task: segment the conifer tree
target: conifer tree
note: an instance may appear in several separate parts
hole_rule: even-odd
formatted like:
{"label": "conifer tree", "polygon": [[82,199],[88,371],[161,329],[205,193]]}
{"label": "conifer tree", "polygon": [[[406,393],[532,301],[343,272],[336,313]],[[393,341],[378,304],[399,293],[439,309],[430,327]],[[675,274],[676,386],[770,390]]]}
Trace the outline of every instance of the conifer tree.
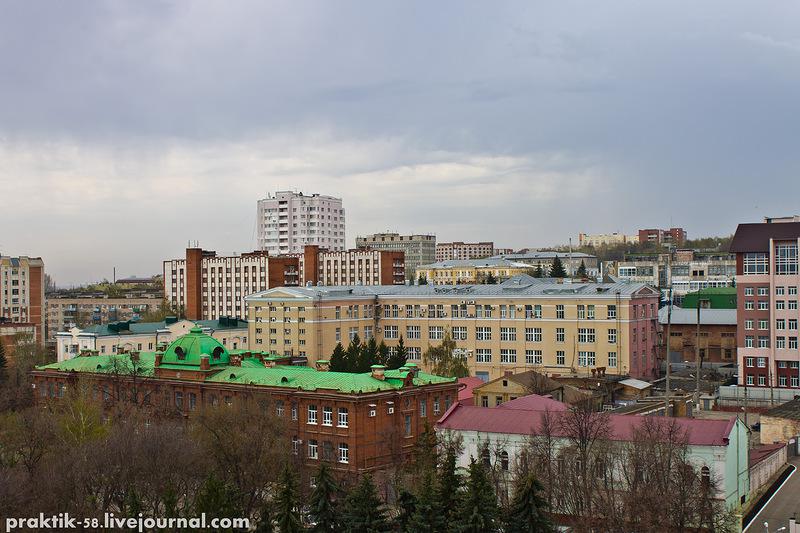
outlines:
{"label": "conifer tree", "polygon": [[209,517],[226,518],[233,518],[241,515],[237,501],[236,491],[233,487],[211,474],[205,481],[197,495],[195,501],[195,512],[198,516],[204,513]]}
{"label": "conifer tree", "polygon": [[427,279],[424,275],[420,274],[417,281],[418,285],[426,285],[428,284],[428,280]]}
{"label": "conifer tree", "polygon": [[585,264],[584,260],[581,260],[581,262],[576,272],[576,277],[580,278],[584,278],[587,277],[587,273]]}
{"label": "conifer tree", "polygon": [[279,533],[296,533],[302,530],[300,519],[298,495],[295,479],[292,472],[287,464],[284,468],[281,475],[275,498],[275,517]]}
{"label": "conifer tree", "polygon": [[492,272],[489,272],[485,279],[484,283],[487,284],[497,284],[498,282],[497,278],[496,278]]}
{"label": "conifer tree", "polygon": [[387,369],[392,370],[397,369],[405,365],[407,361],[407,349],[404,344],[404,341],[401,335],[399,341],[394,353],[390,355],[386,363]]}
{"label": "conifer tree", "polygon": [[378,347],[378,352],[376,360],[373,364],[380,364],[385,365],[388,361],[390,353],[387,345],[382,341]]}
{"label": "conifer tree", "polygon": [[379,362],[379,347],[374,336],[373,335],[362,347],[361,359],[359,362],[359,372],[370,372],[370,367],[374,364],[384,364]]}
{"label": "conifer tree", "polygon": [[347,366],[346,353],[340,341],[336,346],[330,360],[330,364],[329,367],[331,371],[340,372],[348,372],[349,370]]}
{"label": "conifer tree", "polygon": [[256,526],[255,533],[274,533],[274,528],[273,519],[270,507],[270,504],[265,504],[262,508],[260,513],[258,522]]}
{"label": "conifer tree", "polygon": [[542,494],[543,487],[531,471],[521,477],[516,483],[514,496],[504,516],[505,528],[505,533],[549,533],[555,530],[553,526],[545,512],[548,504]]}
{"label": "conifer tree", "polygon": [[462,533],[481,533],[497,531],[498,527],[499,510],[496,495],[492,484],[489,479],[485,468],[481,463],[477,462],[472,458],[470,463],[464,496],[459,511],[459,517],[457,530]]}
{"label": "conifer tree", "polygon": [[416,498],[415,512],[410,519],[409,531],[432,532],[442,531],[446,525],[442,519],[442,510],[438,508],[436,494],[436,488],[434,479],[435,471],[429,470],[423,474],[421,486]]}
{"label": "conifer tree", "polygon": [[351,340],[345,353],[345,358],[349,373],[350,372],[366,372],[362,368],[363,348],[359,336],[356,334]]}
{"label": "conifer tree", "polygon": [[309,501],[309,514],[315,524],[311,530],[316,533],[329,533],[338,531],[338,518],[337,499],[340,489],[329,468],[325,462],[321,462],[320,466],[316,474],[316,484],[311,494]]}
{"label": "conifer tree", "polygon": [[567,277],[566,271],[559,257],[555,256],[552,263],[549,275],[549,277],[556,278],[563,278]]}
{"label": "conifer tree", "polygon": [[416,499],[415,495],[404,488],[399,491],[397,506],[398,504],[399,513],[396,519],[397,527],[401,533],[415,533],[415,530],[411,528],[411,521],[416,509]]}
{"label": "conifer tree", "polygon": [[350,491],[345,499],[344,506],[341,514],[341,518],[344,530],[350,533],[378,533],[387,532],[391,529],[388,523],[383,503],[378,496],[370,474],[365,474],[356,486]]}
{"label": "conifer tree", "polygon": [[540,265],[539,263],[534,271],[533,277],[537,278],[541,278],[545,277],[545,273],[541,264]]}
{"label": "conifer tree", "polygon": [[7,366],[8,364],[5,352],[5,348],[1,340],[0,343],[0,383],[6,380],[7,374]]}
{"label": "conifer tree", "polygon": [[443,515],[445,524],[452,524],[456,522],[458,517],[457,515],[460,504],[460,492],[462,481],[456,470],[456,450],[448,445],[439,471],[436,498],[437,507]]}

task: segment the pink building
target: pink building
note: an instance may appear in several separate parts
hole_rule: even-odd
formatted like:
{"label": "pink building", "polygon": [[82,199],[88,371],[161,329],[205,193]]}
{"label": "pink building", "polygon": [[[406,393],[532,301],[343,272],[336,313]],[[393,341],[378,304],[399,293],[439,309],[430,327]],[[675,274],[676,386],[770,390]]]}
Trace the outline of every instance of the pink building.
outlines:
{"label": "pink building", "polygon": [[798,323],[800,316],[798,301],[798,287],[800,283],[798,264],[798,247],[800,243],[800,216],[775,219],[765,219],[764,223],[739,224],[731,245],[731,252],[736,253],[737,293],[737,356],[739,367],[739,385],[759,387],[800,388],[800,352],[798,348]]}

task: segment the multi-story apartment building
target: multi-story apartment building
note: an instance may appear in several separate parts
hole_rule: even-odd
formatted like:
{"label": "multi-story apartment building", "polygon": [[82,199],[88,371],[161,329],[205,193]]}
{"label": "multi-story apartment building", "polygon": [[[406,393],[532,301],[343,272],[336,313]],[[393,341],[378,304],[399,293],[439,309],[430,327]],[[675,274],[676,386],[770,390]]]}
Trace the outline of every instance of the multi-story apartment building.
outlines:
{"label": "multi-story apartment building", "polygon": [[332,468],[344,474],[356,475],[399,466],[409,461],[416,445],[418,436],[456,401],[459,385],[455,379],[426,374],[411,366],[392,371],[376,364],[369,373],[355,374],[323,371],[328,367],[322,360],[317,368],[284,365],[281,358],[262,352],[231,350],[199,328],[194,328],[161,350],[102,355],[90,350],[77,357],[40,367],[32,372],[36,401],[60,401],[79,375],[90,384],[95,400],[110,404],[125,401],[189,416],[206,406],[231,405],[250,400],[266,405],[285,421],[288,434],[286,443],[312,470],[322,461],[328,461]]}
{"label": "multi-story apartment building", "polygon": [[76,327],[82,328],[116,321],[137,320],[147,312],[158,310],[163,300],[163,293],[159,291],[153,291],[132,293],[124,297],[117,297],[113,298],[101,293],[89,293],[81,294],[71,291],[64,291],[47,295],[47,339],[52,342],[58,332],[69,330]]}
{"label": "multi-story apartment building", "polygon": [[545,273],[549,272],[556,257],[561,261],[568,275],[574,275],[583,263],[588,276],[593,277],[599,275],[599,263],[597,257],[589,254],[578,252],[563,252],[523,250],[517,253],[505,254],[492,257],[492,259],[505,259],[519,263],[523,263],[528,265],[533,268],[541,266]]}
{"label": "multi-story apartment building", "polygon": [[279,191],[272,196],[259,200],[257,208],[258,240],[259,249],[273,255],[293,254],[302,253],[305,245],[315,245],[335,251],[345,250],[345,211],[342,205],[342,199],[318,194],[305,195],[301,192]]}
{"label": "multi-story apartment building", "polygon": [[662,290],[666,296],[667,287],[672,286],[674,300],[679,306],[685,294],[707,288],[733,286],[736,275],[736,264],[733,254],[721,252],[701,252],[690,250],[677,250],[670,253],[638,254],[628,254],[623,261],[610,261],[606,263],[605,272],[622,280],[649,284]]}
{"label": "multi-story apartment building", "polygon": [[674,246],[683,246],[687,238],[687,232],[682,228],[672,228],[668,229],[642,229],[638,230],[638,243],[648,243],[660,245],[663,244],[670,244]]}
{"label": "multi-story apartment building", "polygon": [[517,275],[523,274],[532,269],[530,265],[505,259],[487,258],[489,259],[460,260],[448,260],[417,267],[416,278],[424,279],[429,283],[436,285],[451,285],[477,283],[483,283],[492,276],[495,280],[503,281]]}
{"label": "multi-story apartment building", "polygon": [[166,317],[165,321],[155,322],[121,321],[81,328],[76,327],[56,334],[56,353],[58,362],[67,360],[87,351],[95,352],[100,355],[106,355],[136,351],[154,351],[158,349],[165,349],[166,345],[197,327],[220,342],[226,349],[233,350],[241,349],[247,347],[247,323],[234,318],[223,317],[218,320],[198,321],[180,320],[176,317]]}
{"label": "multi-story apartment building", "polygon": [[377,233],[356,238],[356,248],[366,248],[376,250],[403,251],[405,259],[405,271],[407,279],[413,279],[417,268],[421,265],[435,262],[436,235],[400,235],[396,233]]}
{"label": "multi-story apartment building", "polygon": [[629,235],[613,232],[615,233],[603,234],[591,234],[579,233],[579,246],[586,246],[597,247],[606,246],[612,246],[626,244],[639,244],[639,235]]}
{"label": "multi-story apartment building", "polygon": [[242,318],[246,316],[245,296],[274,287],[306,284],[341,285],[351,284],[372,285],[404,284],[405,278],[403,251],[358,250],[338,251],[320,250],[319,246],[309,245],[299,254],[273,257],[261,251],[234,256],[217,256],[216,252],[193,248],[186,249],[186,258],[163,261],[164,294],[172,306],[191,320],[215,320],[225,315]]}
{"label": "multi-story apartment building", "polygon": [[800,388],[800,350],[798,346],[800,311],[798,252],[800,241],[800,217],[765,219],[764,223],[739,224],[729,250],[736,254],[737,319],[738,323],[737,350],[739,385],[761,387]]}
{"label": "multi-story apartment building", "polygon": [[455,242],[447,243],[436,243],[435,252],[435,262],[439,262],[451,260],[469,260],[486,258],[495,254],[494,242],[477,242],[473,243]]}
{"label": "multi-story apartment building", "polygon": [[45,273],[43,259],[24,256],[14,257],[0,255],[0,317],[8,323],[33,324],[35,332],[35,342],[42,342],[44,338]]}
{"label": "multi-story apartment building", "polygon": [[423,364],[422,355],[428,346],[440,344],[447,331],[455,341],[460,355],[466,358],[471,374],[487,379],[498,377],[506,371],[537,369],[545,373],[591,375],[594,369],[605,368],[606,374],[651,378],[657,374],[658,363],[656,355],[658,291],[643,284],[555,283],[521,276],[498,285],[465,285],[453,286],[415,285],[407,286],[293,287],[275,288],[247,297],[250,347],[257,350],[267,349],[305,357],[310,361],[329,358],[338,342],[345,344],[357,334],[362,340],[373,337],[393,348],[402,336],[411,361]]}

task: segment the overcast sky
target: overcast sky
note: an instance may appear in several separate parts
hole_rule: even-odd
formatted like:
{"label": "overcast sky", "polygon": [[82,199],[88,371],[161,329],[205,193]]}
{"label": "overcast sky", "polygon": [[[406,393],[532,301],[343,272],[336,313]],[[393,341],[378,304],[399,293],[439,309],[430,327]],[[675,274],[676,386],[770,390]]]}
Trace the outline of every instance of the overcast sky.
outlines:
{"label": "overcast sky", "polygon": [[159,273],[163,259],[181,256],[189,238],[223,254],[254,249],[256,200],[270,191],[292,189],[344,197],[349,245],[357,234],[386,230],[435,233],[439,240],[494,240],[498,246],[531,247],[561,243],[581,232],[635,231],[638,227],[683,226],[691,236],[731,234],[738,222],[757,221],[764,215],[800,214],[800,3],[781,1],[548,2],[200,1],[31,2],[5,1],[0,9],[0,251],[5,254],[42,256],[59,286],[107,277]]}

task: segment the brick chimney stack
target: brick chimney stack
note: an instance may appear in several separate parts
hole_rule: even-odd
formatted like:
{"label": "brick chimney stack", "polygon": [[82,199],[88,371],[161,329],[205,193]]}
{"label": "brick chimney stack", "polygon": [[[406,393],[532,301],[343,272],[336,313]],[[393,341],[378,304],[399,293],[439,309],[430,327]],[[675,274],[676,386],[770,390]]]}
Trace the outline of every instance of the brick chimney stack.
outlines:
{"label": "brick chimney stack", "polygon": [[330,362],[327,360],[319,360],[316,362],[317,370],[322,372],[326,372],[330,370]]}
{"label": "brick chimney stack", "polygon": [[371,368],[372,377],[381,381],[385,380],[385,373],[386,367],[383,365],[372,365]]}
{"label": "brick chimney stack", "polygon": [[200,370],[210,370],[210,359],[208,355],[201,355],[200,360]]}

